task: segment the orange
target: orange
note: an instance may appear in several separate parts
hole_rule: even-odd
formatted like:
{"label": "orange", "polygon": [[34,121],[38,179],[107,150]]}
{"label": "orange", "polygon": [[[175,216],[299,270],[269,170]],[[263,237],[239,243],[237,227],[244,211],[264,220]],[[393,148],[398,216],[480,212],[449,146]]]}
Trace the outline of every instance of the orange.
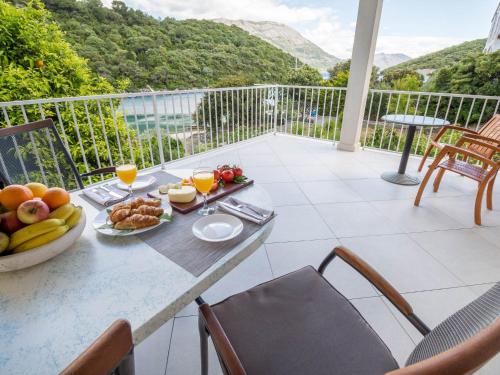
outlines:
{"label": "orange", "polygon": [[70,202],[70,197],[69,193],[65,190],[61,188],[57,187],[53,187],[48,189],[43,196],[42,199],[49,207],[52,211],[53,210],[61,206]]}
{"label": "orange", "polygon": [[32,191],[34,197],[42,198],[48,188],[44,184],[35,182],[31,182],[24,185]]}
{"label": "orange", "polygon": [[28,188],[22,185],[17,185],[13,184],[15,185],[10,185],[5,187],[0,193],[0,202],[3,206],[9,210],[16,210],[19,205],[24,202],[34,198],[32,191]]}

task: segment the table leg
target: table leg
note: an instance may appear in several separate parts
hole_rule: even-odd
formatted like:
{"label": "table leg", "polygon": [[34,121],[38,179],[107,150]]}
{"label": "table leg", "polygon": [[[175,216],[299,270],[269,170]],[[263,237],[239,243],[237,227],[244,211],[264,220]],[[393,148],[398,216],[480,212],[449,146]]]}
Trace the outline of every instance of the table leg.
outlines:
{"label": "table leg", "polygon": [[385,172],[381,175],[382,179],[383,179],[389,182],[401,185],[418,185],[420,182],[418,178],[410,176],[405,173],[415,134],[416,130],[416,126],[409,126],[399,166],[398,172]]}

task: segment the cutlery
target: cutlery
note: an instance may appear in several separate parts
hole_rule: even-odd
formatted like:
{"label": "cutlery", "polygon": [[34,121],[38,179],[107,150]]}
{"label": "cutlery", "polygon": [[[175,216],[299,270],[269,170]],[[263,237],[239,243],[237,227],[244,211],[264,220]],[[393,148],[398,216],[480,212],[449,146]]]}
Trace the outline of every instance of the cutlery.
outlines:
{"label": "cutlery", "polygon": [[223,202],[218,202],[218,204],[223,205],[227,207],[232,210],[239,212],[243,214],[251,217],[257,220],[261,221],[266,218],[259,214],[257,215],[251,212],[246,211],[237,206]]}
{"label": "cutlery", "polygon": [[257,215],[262,218],[267,218],[269,215],[261,213],[254,209],[250,206],[243,204],[240,203],[233,198],[231,197],[230,196],[229,200],[232,204],[234,208],[235,207],[239,209],[243,212],[246,212],[242,209],[245,208],[253,212]]}
{"label": "cutlery", "polygon": [[103,193],[99,190],[95,188],[91,190],[93,191],[92,192],[96,193],[98,195],[102,198],[104,199],[108,199],[108,195],[107,195]]}
{"label": "cutlery", "polygon": [[107,187],[104,185],[99,188],[101,188],[106,191],[111,195],[118,198],[122,198],[123,196],[111,190]]}

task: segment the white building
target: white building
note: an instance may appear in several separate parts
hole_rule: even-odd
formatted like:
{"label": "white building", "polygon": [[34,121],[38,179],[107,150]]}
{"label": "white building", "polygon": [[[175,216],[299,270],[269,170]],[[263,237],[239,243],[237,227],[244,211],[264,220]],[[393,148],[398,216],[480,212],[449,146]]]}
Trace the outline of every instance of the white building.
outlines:
{"label": "white building", "polygon": [[500,49],[500,2],[496,10],[491,22],[491,27],[489,35],[485,45],[484,52],[493,52]]}

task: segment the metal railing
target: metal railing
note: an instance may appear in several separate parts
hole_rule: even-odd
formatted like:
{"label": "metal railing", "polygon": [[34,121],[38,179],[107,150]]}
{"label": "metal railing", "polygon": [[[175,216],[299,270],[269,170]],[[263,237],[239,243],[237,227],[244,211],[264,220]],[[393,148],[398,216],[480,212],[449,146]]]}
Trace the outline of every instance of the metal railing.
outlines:
{"label": "metal railing", "polygon": [[[245,87],[184,90],[116,94],[7,102],[0,103],[0,128],[52,117],[64,143],[82,173],[93,169],[116,164],[118,160],[131,159],[142,168],[158,165],[272,132],[333,141],[339,141],[346,94],[346,87],[264,85]],[[400,152],[403,146],[406,127],[384,122],[379,119],[387,113],[434,116],[477,129],[494,114],[498,113],[500,97],[475,95],[379,90],[369,90],[361,137],[362,147]],[[411,153],[421,154],[432,138],[433,128],[426,130],[420,129]],[[453,141],[454,133],[449,133],[447,141]]]}

